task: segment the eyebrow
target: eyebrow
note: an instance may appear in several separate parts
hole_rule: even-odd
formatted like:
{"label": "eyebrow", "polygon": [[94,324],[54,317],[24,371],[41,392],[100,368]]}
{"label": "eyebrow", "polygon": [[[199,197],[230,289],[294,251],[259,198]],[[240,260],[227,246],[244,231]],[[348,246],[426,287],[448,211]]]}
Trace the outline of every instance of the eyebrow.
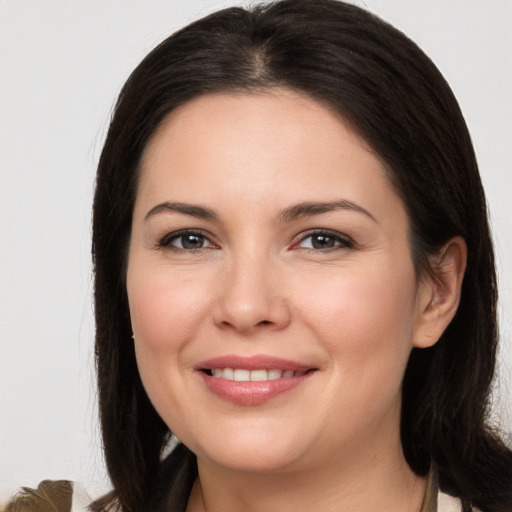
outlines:
{"label": "eyebrow", "polygon": [[376,219],[369,211],[353,202],[343,199],[329,202],[305,202],[290,206],[279,213],[276,219],[281,222],[288,222],[302,217],[313,216],[338,210],[349,210],[364,214],[372,220],[377,223]]}
{"label": "eyebrow", "polygon": [[[346,210],[353,211],[364,214],[372,220],[377,223],[376,219],[369,211],[353,202],[342,199],[329,202],[318,202],[312,201],[299,203],[286,208],[279,213],[276,218],[278,222],[289,222],[304,217],[313,216],[338,210]],[[204,207],[187,203],[175,202],[164,202],[153,207],[145,216],[145,221],[155,215],[166,212],[175,212],[206,220],[217,220],[220,218],[214,210]]]}
{"label": "eyebrow", "polygon": [[160,213],[167,212],[175,212],[207,220],[217,220],[218,218],[217,214],[212,210],[201,206],[177,202],[164,202],[153,207],[146,215],[144,220],[146,221],[151,217]]}

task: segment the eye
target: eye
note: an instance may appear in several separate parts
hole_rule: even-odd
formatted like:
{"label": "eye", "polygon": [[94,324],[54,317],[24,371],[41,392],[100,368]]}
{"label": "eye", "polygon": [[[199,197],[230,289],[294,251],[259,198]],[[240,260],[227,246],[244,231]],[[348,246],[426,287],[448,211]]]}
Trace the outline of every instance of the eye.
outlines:
{"label": "eye", "polygon": [[353,247],[353,242],[347,237],[332,231],[322,230],[318,230],[308,234],[301,239],[297,245],[301,248],[319,250],[328,250],[340,248],[348,248]]}
{"label": "eye", "polygon": [[168,248],[180,251],[191,251],[216,247],[203,233],[191,230],[181,230],[183,231],[174,232],[164,236],[158,243],[158,248]]}

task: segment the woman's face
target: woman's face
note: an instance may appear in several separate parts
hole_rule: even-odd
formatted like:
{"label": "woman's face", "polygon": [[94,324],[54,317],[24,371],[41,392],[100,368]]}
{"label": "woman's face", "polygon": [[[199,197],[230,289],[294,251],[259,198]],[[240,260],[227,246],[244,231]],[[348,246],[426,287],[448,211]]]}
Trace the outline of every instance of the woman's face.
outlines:
{"label": "woman's face", "polygon": [[363,450],[375,457],[382,450],[400,450],[399,427],[402,375],[421,326],[421,314],[431,297],[430,288],[415,276],[408,237],[408,220],[404,206],[392,187],[382,164],[368,146],[331,110],[305,96],[281,89],[271,93],[250,95],[214,94],[202,96],[176,109],[161,126],[145,151],[134,213],[127,277],[127,287],[139,370],[150,400],[169,427],[201,460],[224,467],[257,471],[280,471],[361,457]]}

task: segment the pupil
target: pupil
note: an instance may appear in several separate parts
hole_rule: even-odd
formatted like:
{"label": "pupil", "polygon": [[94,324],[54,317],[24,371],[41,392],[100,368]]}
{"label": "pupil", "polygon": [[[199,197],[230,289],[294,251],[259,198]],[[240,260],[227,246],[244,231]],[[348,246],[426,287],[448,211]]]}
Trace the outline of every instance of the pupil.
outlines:
{"label": "pupil", "polygon": [[201,248],[203,244],[203,237],[196,235],[187,235],[182,237],[182,246],[186,249],[194,249]]}
{"label": "pupil", "polygon": [[323,235],[315,235],[312,240],[312,244],[314,248],[321,249],[330,248],[334,246],[334,238],[329,236]]}

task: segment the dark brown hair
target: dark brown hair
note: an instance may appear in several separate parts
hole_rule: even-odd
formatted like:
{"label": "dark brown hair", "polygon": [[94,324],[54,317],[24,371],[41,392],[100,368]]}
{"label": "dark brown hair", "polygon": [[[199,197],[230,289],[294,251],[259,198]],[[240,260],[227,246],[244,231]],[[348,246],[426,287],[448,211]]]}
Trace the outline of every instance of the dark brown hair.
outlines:
{"label": "dark brown hair", "polygon": [[495,268],[484,195],[470,138],[458,104],[444,78],[425,54],[398,30],[358,7],[333,0],[284,0],[247,9],[233,8],[219,11],[177,32],[154,49],[132,73],[120,94],[99,163],[93,217],[93,252],[95,279],[96,353],[101,421],[106,463],[115,490],[94,505],[96,511],[114,505],[126,512],[157,510],[165,492],[155,486],[165,472],[169,482],[186,472],[189,484],[195,476],[194,455],[182,445],[162,462],[161,452],[169,438],[169,429],[155,411],[142,386],[136,365],[125,283],[125,268],[140,161],[148,140],[172,109],[199,95],[219,91],[257,91],[280,87],[299,91],[336,109],[367,141],[389,169],[390,176],[409,212],[413,257],[418,270],[427,270],[427,258],[452,237],[460,234],[468,245],[468,262],[458,313],[437,344],[430,349],[413,349],[403,382],[402,443],[409,466],[419,475],[427,474],[432,460],[438,467],[441,488],[461,498],[465,511],[475,506],[486,512],[501,512],[512,508],[512,454],[487,425],[489,392],[494,373],[497,340]]}

